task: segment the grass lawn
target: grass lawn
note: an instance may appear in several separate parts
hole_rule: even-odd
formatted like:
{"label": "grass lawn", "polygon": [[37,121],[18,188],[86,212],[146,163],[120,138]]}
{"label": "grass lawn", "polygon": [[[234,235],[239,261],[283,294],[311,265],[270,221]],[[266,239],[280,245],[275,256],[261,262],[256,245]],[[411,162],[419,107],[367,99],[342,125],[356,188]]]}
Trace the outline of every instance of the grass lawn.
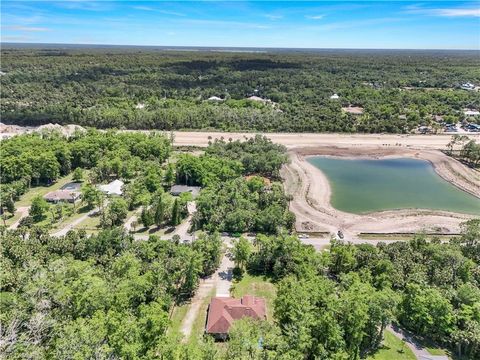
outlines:
{"label": "grass lawn", "polygon": [[432,347],[430,346],[425,348],[428,352],[429,354],[434,355],[447,355],[447,353],[444,349],[435,347]]}
{"label": "grass lawn", "polygon": [[267,312],[267,318],[269,321],[273,321],[273,313],[274,307],[273,303],[276,297],[276,289],[269,279],[262,276],[256,276],[245,273],[240,281],[234,281],[231,292],[233,297],[240,297],[246,294],[262,297],[266,298]]}
{"label": "grass lawn", "polygon": [[99,231],[100,229],[100,223],[101,217],[100,215],[96,215],[94,216],[88,216],[85,220],[78,224],[73,228],[78,229],[83,229],[87,231]]}
{"label": "grass lawn", "polygon": [[168,331],[170,334],[179,335],[181,336],[180,328],[184,318],[185,317],[189,307],[189,303],[179,306],[175,307],[175,308],[172,313],[172,315],[170,319],[171,323],[169,328]]}
{"label": "grass lawn", "polygon": [[154,225],[149,228],[145,228],[142,224],[140,224],[136,227],[136,231],[132,232],[135,234],[144,235],[155,235],[160,236],[165,235],[165,231],[169,228],[162,227],[164,228],[160,228],[155,225]]}
{"label": "grass lawn", "polygon": [[207,309],[212,297],[214,297],[216,292],[215,287],[204,300],[200,308],[197,316],[193,324],[191,332],[188,341],[189,344],[198,344],[204,334],[206,320],[207,314]]}
{"label": "grass lawn", "polygon": [[414,354],[411,349],[392,333],[388,331],[385,331],[384,339],[382,347],[373,355],[369,356],[366,360],[416,360],[416,356]]}
{"label": "grass lawn", "polygon": [[25,194],[20,197],[20,200],[15,203],[16,208],[17,207],[30,206],[33,198],[38,195],[42,196],[48,193],[59,189],[67,183],[72,181],[73,173],[68,175],[57,180],[57,182],[49,186],[39,186],[31,187]]}

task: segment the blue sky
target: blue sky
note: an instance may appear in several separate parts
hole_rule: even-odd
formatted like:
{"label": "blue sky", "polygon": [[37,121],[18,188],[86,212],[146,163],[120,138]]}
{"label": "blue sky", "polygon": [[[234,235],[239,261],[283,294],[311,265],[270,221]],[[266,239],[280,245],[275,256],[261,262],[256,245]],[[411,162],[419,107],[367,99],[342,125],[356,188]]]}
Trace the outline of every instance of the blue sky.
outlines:
{"label": "blue sky", "polygon": [[348,1],[248,1],[198,1],[194,2],[184,1],[165,2],[161,1],[94,1],[76,0],[56,2],[52,1],[1,1],[1,42],[67,43],[135,45],[194,46],[284,47],[303,48],[373,48],[446,49],[480,49],[480,2],[417,1]]}

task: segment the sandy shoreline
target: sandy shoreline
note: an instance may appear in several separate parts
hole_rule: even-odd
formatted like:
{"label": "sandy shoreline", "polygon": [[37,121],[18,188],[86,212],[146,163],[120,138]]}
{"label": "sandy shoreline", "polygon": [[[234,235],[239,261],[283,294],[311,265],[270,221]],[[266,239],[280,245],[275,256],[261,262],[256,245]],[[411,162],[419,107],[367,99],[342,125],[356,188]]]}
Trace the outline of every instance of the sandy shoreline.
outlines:
{"label": "sandy shoreline", "polygon": [[319,155],[346,158],[383,158],[408,157],[426,160],[432,163],[436,172],[446,180],[458,187],[480,198],[480,173],[467,167],[437,150],[423,150],[415,149],[366,147],[358,148],[345,148],[321,146],[322,147],[298,148],[290,151],[291,163],[282,169],[282,175],[287,193],[293,196],[290,207],[297,217],[296,227],[298,231],[328,231],[333,234],[340,230],[345,234],[346,239],[356,241],[359,233],[409,233],[423,231],[434,233],[452,234],[459,232],[461,223],[476,216],[445,211],[422,209],[391,210],[364,214],[353,214],[340,211],[332,207],[330,203],[331,191],[329,182],[323,172],[305,160],[309,157]]}
{"label": "sandy shoreline", "polygon": [[358,149],[331,147],[319,147],[315,148],[301,148],[292,150],[292,152],[306,159],[317,156],[324,156],[333,158],[348,159],[382,159],[409,158],[423,160],[431,163],[436,173],[445,180],[462,190],[480,199],[480,172],[476,170],[469,168],[458,161],[436,150],[420,150],[397,148],[390,148],[386,149],[378,148],[368,148]]}

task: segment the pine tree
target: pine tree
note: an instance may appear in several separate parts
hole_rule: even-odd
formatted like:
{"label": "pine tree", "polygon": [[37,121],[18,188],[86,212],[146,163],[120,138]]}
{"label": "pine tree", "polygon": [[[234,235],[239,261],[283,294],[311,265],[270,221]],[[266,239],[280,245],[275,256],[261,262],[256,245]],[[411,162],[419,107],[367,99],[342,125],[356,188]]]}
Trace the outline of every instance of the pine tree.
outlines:
{"label": "pine tree", "polygon": [[179,199],[175,199],[172,209],[172,217],[171,222],[174,227],[180,223],[180,206],[178,200]]}

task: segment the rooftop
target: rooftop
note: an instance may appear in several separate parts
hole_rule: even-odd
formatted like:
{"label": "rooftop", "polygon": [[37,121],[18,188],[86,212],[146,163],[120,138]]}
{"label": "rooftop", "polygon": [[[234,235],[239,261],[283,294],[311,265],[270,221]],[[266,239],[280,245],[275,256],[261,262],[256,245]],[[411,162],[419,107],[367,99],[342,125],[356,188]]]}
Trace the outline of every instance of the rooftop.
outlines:
{"label": "rooftop", "polygon": [[80,193],[76,191],[66,190],[58,190],[47,193],[45,196],[44,194],[44,199],[48,201],[54,202],[61,201],[72,201],[78,199],[80,195]]}
{"label": "rooftop", "polygon": [[345,112],[357,115],[363,114],[364,109],[361,107],[351,106],[347,106],[349,107],[342,107],[342,110]]}
{"label": "rooftop", "polygon": [[122,195],[123,191],[122,188],[124,184],[124,182],[120,180],[117,179],[105,185],[100,185],[99,188],[100,190],[108,195]]}
{"label": "rooftop", "polygon": [[227,334],[233,322],[247,316],[255,319],[262,320],[266,320],[266,310],[265,299],[249,295],[245,295],[240,299],[229,297],[213,297],[209,306],[206,328],[206,332],[210,334]]}
{"label": "rooftop", "polygon": [[177,185],[173,185],[170,189],[170,193],[173,195],[180,195],[180,194],[188,192],[195,196],[199,194],[201,187],[197,186]]}
{"label": "rooftop", "polygon": [[225,100],[221,98],[216,96],[212,96],[208,98],[208,101],[222,101]]}

